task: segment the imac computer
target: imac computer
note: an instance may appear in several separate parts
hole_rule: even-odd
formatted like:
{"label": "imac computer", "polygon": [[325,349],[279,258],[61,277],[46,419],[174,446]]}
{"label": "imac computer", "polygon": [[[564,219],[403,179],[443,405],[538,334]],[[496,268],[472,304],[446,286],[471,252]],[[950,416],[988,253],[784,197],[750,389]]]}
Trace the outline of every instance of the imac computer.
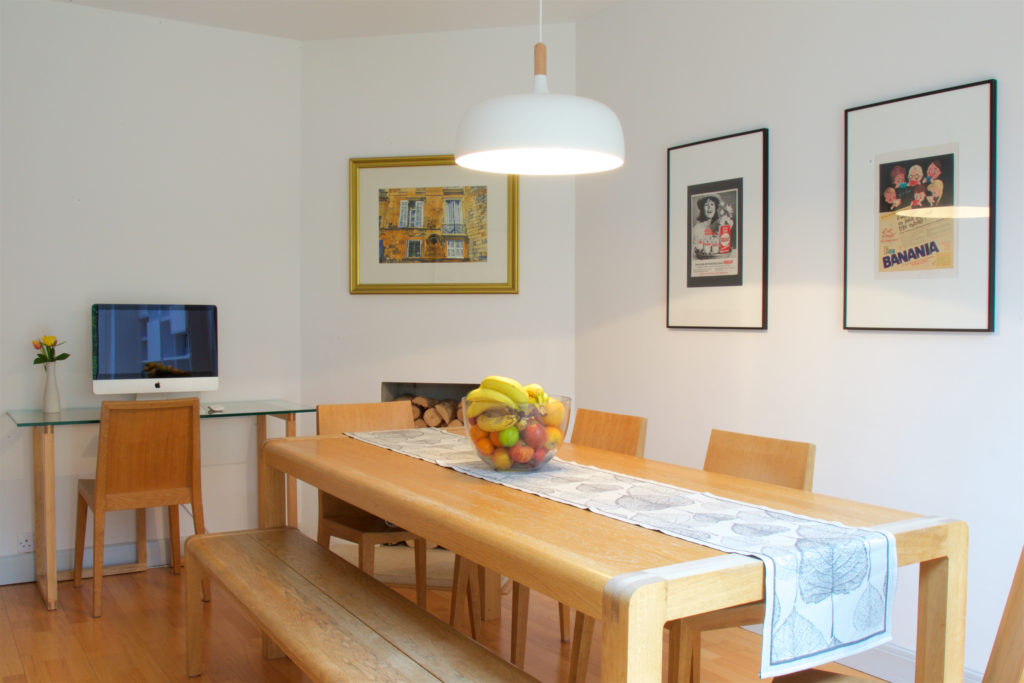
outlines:
{"label": "imac computer", "polygon": [[112,394],[185,393],[217,390],[219,384],[218,371],[217,308],[211,305],[97,304],[92,305],[92,372],[94,393],[98,395]]}

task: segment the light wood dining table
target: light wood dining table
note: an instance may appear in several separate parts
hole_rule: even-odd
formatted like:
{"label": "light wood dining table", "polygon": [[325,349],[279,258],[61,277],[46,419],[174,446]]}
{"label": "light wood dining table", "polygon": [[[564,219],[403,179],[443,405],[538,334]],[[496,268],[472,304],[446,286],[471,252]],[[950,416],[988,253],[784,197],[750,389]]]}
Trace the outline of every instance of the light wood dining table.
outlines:
{"label": "light wood dining table", "polygon": [[[286,520],[285,474],[290,475],[389,520],[464,557],[602,620],[602,681],[647,682],[660,679],[662,670],[662,633],[666,621],[764,599],[764,564],[755,558],[723,552],[474,477],[344,436],[276,438],[263,443],[259,468],[259,526],[282,526]],[[895,535],[899,566],[920,564],[915,678],[919,683],[963,680],[967,529],[962,521],[929,517],[641,458],[564,443],[557,457],[612,471],[844,524],[887,529]]]}

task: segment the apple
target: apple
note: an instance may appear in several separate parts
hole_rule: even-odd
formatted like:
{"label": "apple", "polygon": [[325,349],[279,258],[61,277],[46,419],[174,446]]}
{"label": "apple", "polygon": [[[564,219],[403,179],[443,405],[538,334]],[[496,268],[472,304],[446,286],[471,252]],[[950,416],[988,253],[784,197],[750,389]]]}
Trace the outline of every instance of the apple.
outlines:
{"label": "apple", "polygon": [[547,439],[547,432],[544,425],[535,422],[527,425],[523,435],[527,444],[535,448],[544,444]]}
{"label": "apple", "polygon": [[492,464],[495,470],[506,470],[511,468],[512,462],[507,448],[500,447],[495,449],[492,458]]}
{"label": "apple", "polygon": [[542,446],[540,446],[534,449],[533,460],[539,465],[544,462],[548,452],[546,448]]}
{"label": "apple", "polygon": [[514,462],[521,463],[527,463],[534,459],[534,448],[522,442],[518,442],[509,449],[509,456]]}

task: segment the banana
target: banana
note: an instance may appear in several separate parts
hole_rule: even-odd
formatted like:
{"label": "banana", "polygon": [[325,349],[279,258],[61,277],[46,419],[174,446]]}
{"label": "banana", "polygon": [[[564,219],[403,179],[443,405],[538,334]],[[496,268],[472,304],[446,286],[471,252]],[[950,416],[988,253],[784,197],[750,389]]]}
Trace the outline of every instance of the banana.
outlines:
{"label": "banana", "polygon": [[468,417],[475,417],[488,410],[495,408],[510,408],[506,404],[501,402],[477,400],[478,401],[467,401],[467,405],[466,412]]}
{"label": "banana", "polygon": [[498,432],[514,425],[517,420],[516,414],[504,408],[487,410],[476,417],[476,425],[481,429],[488,432]]}
{"label": "banana", "polygon": [[544,405],[548,402],[549,398],[547,394],[539,384],[533,383],[525,386],[524,389],[530,397],[531,402],[540,405]]}
{"label": "banana", "polygon": [[469,392],[466,397],[467,402],[484,402],[499,403],[514,409],[517,403],[505,393],[481,386]]}
{"label": "banana", "polygon": [[480,384],[481,388],[490,389],[505,394],[516,404],[530,403],[530,396],[519,382],[511,378],[500,376],[488,376]]}

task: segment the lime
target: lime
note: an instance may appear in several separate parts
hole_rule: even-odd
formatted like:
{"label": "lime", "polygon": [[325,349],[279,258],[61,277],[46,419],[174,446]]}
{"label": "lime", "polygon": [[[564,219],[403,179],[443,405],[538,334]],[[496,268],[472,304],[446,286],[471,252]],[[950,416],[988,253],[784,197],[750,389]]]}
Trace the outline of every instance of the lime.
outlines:
{"label": "lime", "polygon": [[515,425],[502,430],[498,434],[498,438],[501,446],[508,447],[515,445],[519,439],[519,432]]}

